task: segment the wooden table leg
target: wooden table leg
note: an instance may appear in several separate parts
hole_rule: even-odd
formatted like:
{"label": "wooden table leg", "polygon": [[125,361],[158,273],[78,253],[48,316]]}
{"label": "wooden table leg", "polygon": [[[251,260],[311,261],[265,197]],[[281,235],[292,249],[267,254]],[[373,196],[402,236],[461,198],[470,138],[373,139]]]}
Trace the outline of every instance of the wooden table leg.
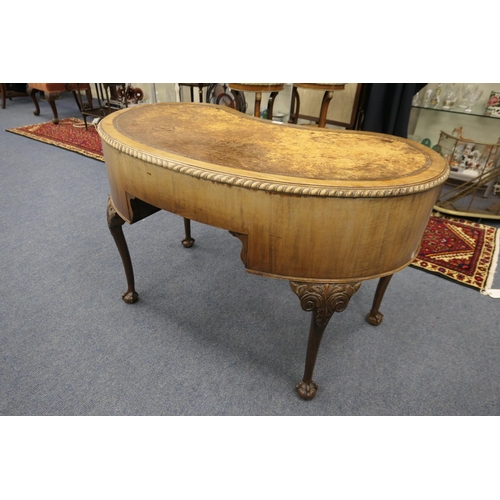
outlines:
{"label": "wooden table leg", "polygon": [[309,400],[313,399],[317,392],[318,386],[312,379],[315,364],[322,336],[330,319],[334,312],[341,312],[345,310],[351,298],[360,287],[362,283],[328,284],[324,284],[295,282],[291,281],[290,285],[295,294],[299,297],[302,309],[306,311],[312,311],[311,325],[309,335],[304,375],[302,381],[296,385],[296,389],[299,395],[302,399]]}
{"label": "wooden table leg", "polygon": [[125,222],[116,211],[110,197],[109,196],[107,208],[107,220],[108,226],[120,254],[124,268],[126,276],[128,288],[126,292],[122,295],[122,299],[126,302],[131,304],[137,302],[138,298],[138,294],[135,290],[134,277],[133,269],[127,244],[124,236],[122,227]]}
{"label": "wooden table leg", "polygon": [[55,103],[55,99],[60,95],[59,92],[45,92],[45,96],[46,100],[49,104],[53,113],[53,117],[52,121],[55,125],[59,123],[58,114],[57,108]]}
{"label": "wooden table leg", "polygon": [[381,324],[383,319],[383,314],[379,311],[381,303],[389,283],[393,275],[391,275],[380,278],[376,291],[371,311],[366,318],[368,322],[372,325],[377,326]]}
{"label": "wooden table leg", "polygon": [[33,111],[34,116],[39,116],[40,114],[40,109],[38,101],[36,97],[36,92],[37,94],[38,90],[30,87],[28,87],[27,91],[35,106],[35,111]]}
{"label": "wooden table leg", "polygon": [[185,248],[189,248],[193,246],[195,241],[191,236],[191,223],[190,219],[184,218],[185,238],[182,240],[182,244]]}

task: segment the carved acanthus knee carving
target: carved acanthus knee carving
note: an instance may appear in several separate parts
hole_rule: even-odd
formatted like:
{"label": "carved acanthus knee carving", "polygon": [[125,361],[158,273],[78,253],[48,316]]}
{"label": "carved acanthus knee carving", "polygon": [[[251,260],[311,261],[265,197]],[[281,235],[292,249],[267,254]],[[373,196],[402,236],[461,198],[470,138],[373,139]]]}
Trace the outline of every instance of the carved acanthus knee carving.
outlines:
{"label": "carved acanthus knee carving", "polygon": [[327,324],[334,312],[341,312],[345,310],[351,298],[361,285],[361,283],[331,284],[320,284],[295,282],[291,281],[290,286],[300,299],[302,309],[306,311],[311,311],[315,312],[315,322],[320,327],[326,327]]}

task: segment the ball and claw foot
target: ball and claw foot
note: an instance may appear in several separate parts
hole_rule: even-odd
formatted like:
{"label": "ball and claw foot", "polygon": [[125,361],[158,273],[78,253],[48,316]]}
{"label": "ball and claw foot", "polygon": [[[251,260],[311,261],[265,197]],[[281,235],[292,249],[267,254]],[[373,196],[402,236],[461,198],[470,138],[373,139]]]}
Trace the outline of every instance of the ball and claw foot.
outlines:
{"label": "ball and claw foot", "polygon": [[194,244],[195,240],[192,238],[184,238],[182,241],[182,245],[186,248],[191,248]]}
{"label": "ball and claw foot", "polygon": [[302,381],[296,385],[296,389],[300,397],[305,400],[311,400],[315,397],[317,392],[318,386],[314,381],[309,382],[309,383]]}
{"label": "ball and claw foot", "polygon": [[373,313],[370,312],[367,316],[366,318],[369,324],[370,324],[374,326],[379,326],[382,322],[383,318],[383,314],[379,312]]}
{"label": "ball and claw foot", "polygon": [[138,301],[138,293],[134,291],[132,292],[128,292],[127,290],[122,296],[123,301],[129,304],[132,304]]}

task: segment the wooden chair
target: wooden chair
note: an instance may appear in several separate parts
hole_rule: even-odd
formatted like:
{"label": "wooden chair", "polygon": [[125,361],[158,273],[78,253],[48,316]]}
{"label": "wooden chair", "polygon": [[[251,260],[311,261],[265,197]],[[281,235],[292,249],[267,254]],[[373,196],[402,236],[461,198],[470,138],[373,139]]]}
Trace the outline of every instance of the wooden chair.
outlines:
{"label": "wooden chair", "polygon": [[[90,96],[89,103],[91,104],[83,103],[80,90],[82,85],[89,85],[87,84],[76,84],[77,88],[76,96],[79,102],[79,107],[83,117],[86,129],[88,130],[87,117],[99,118],[100,119],[121,108],[121,106],[112,105],[111,96],[117,94],[116,87],[121,86],[123,91],[122,94],[126,94],[125,84],[107,83],[97,83],[95,84],[97,104],[95,103],[90,86],[88,91]],[[123,107],[128,107],[126,97],[125,99]]]}
{"label": "wooden chair", "polygon": [[[328,124],[354,130],[359,130],[363,120],[366,95],[366,85],[361,83],[333,84],[305,83],[307,84],[293,84],[289,123],[297,124],[299,119],[303,119],[314,122],[317,126],[324,127]],[[320,104],[321,91],[324,93]]]}
{"label": "wooden chair", "polygon": [[228,83],[230,89],[235,93],[247,91],[250,92],[255,92],[254,117],[260,117],[260,111],[262,96],[262,92],[271,92],[268,102],[267,113],[267,119],[272,120],[273,114],[273,108],[275,99],[279,92],[284,89],[284,83]]}

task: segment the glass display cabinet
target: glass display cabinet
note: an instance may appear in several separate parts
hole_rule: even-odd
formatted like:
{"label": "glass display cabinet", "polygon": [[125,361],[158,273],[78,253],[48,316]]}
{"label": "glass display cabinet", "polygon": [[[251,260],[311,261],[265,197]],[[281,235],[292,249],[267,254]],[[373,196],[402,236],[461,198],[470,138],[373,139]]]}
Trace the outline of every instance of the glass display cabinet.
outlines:
{"label": "glass display cabinet", "polygon": [[410,121],[408,138],[432,147],[446,159],[450,167],[450,178],[444,186],[435,207],[437,211],[456,216],[492,219],[500,219],[500,109],[499,104],[500,84],[428,84],[420,93],[415,96]]}

